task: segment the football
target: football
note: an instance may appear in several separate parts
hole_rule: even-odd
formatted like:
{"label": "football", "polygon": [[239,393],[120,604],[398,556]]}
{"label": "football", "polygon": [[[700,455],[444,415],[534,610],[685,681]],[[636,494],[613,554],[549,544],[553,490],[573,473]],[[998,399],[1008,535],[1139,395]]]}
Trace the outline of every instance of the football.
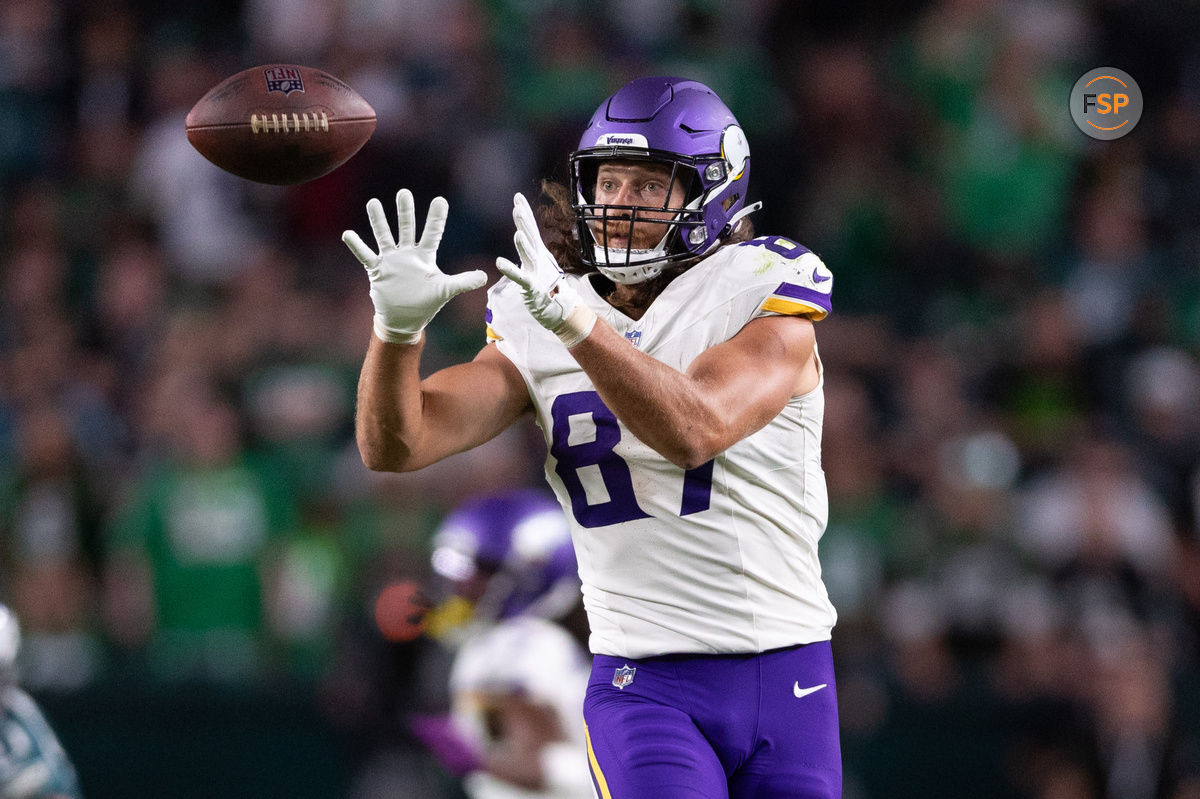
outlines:
{"label": "football", "polygon": [[188,140],[208,161],[233,174],[258,183],[287,185],[305,182],[323,176],[349,160],[367,141],[376,127],[376,111],[349,85],[322,70],[300,65],[274,64],[251,68],[233,75],[209,90],[190,110],[185,121]]}

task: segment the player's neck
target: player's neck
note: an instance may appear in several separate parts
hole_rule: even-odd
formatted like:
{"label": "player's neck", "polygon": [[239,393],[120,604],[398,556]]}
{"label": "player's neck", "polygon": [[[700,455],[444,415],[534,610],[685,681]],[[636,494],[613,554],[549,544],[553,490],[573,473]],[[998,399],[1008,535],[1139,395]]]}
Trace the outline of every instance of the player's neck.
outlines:
{"label": "player's neck", "polygon": [[593,284],[597,291],[608,303],[631,319],[640,320],[653,302],[677,276],[686,271],[687,266],[672,266],[653,278],[635,284],[619,284],[598,274],[592,274]]}
{"label": "player's neck", "polygon": [[653,301],[665,286],[653,286],[645,285],[653,281],[647,281],[639,284],[624,284],[614,283],[612,291],[605,295],[605,300],[615,308],[634,320],[639,320],[645,313]]}

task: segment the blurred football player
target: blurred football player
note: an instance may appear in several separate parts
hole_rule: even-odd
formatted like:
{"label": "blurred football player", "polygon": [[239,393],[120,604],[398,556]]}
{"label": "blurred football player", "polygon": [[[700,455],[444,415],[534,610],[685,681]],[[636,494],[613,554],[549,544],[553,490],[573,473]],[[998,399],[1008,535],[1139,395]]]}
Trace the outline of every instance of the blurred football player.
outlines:
{"label": "blurred football player", "polygon": [[[580,584],[568,527],[558,502],[539,491],[523,489],[469,499],[446,515],[435,532],[432,543],[431,566],[444,587],[432,593],[446,595],[425,619],[428,633],[452,646],[501,620],[524,614],[561,622],[575,633],[580,607]],[[580,635],[586,637],[585,620]]]}
{"label": "blurred football player", "polygon": [[418,241],[412,195],[397,193],[398,237],[394,238],[379,200],[367,203],[376,249],[348,230],[342,239],[367,269],[376,316],[358,387],[357,436],[364,463],[375,470],[412,471],[488,440],[530,411],[547,437],[546,477],[570,520],[595,655],[584,707],[592,780],[600,797],[827,797],[841,795],[841,762],[830,636],[836,618],[822,581],[816,546],[826,526],[828,504],[820,454],[824,393],[813,323],[829,313],[832,276],[820,259],[801,244],[777,235],[754,237],[747,215],[750,156],[744,133],[729,109],[707,86],[683,78],[651,77],[632,81],[601,103],[569,160],[570,188],[548,188],[542,233],[526,198],[514,197],[518,263],[498,258],[502,279],[488,291],[487,344],[472,361],[420,377],[421,331],[450,297],[484,285],[484,272],[444,275],[435,263],[448,205],[435,197]]}
{"label": "blurred football player", "polygon": [[546,799],[591,799],[581,707],[590,669],[584,642],[565,627],[581,608],[580,586],[568,526],[561,508],[552,498],[535,491],[521,490],[471,499],[446,516],[434,537],[431,560],[435,571],[454,588],[453,598],[469,603],[470,621],[443,634],[443,639],[458,646],[449,677],[452,708],[449,716],[417,716],[411,728],[448,770],[464,778],[464,788],[472,799],[535,797]]}
{"label": "blurred football player", "polygon": [[20,645],[20,628],[15,616],[5,605],[0,605],[0,799],[80,799],[81,795],[75,770],[59,741],[35,700],[17,686],[16,659]]}

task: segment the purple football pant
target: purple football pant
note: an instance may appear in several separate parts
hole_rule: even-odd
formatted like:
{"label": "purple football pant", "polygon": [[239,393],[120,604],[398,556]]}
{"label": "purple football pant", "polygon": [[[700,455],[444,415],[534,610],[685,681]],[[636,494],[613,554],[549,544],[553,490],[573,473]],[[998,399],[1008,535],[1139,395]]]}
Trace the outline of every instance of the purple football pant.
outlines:
{"label": "purple football pant", "polygon": [[824,799],[841,796],[842,775],[837,706],[830,642],[826,641],[753,655],[674,655],[634,660],[603,655],[595,656],[584,705],[589,761],[597,794],[602,799]]}

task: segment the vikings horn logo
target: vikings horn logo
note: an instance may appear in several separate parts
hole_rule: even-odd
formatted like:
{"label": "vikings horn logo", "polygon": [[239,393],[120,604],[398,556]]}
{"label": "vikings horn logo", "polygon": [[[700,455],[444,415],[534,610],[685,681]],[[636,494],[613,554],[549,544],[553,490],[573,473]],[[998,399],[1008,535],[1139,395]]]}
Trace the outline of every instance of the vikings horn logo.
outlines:
{"label": "vikings horn logo", "polygon": [[264,69],[264,74],[269,92],[279,91],[287,95],[294,91],[304,92],[303,81],[299,70],[293,67],[279,66]]}
{"label": "vikings horn logo", "polygon": [[632,683],[636,671],[636,667],[629,667],[627,664],[615,669],[612,684],[620,689],[626,687]]}

